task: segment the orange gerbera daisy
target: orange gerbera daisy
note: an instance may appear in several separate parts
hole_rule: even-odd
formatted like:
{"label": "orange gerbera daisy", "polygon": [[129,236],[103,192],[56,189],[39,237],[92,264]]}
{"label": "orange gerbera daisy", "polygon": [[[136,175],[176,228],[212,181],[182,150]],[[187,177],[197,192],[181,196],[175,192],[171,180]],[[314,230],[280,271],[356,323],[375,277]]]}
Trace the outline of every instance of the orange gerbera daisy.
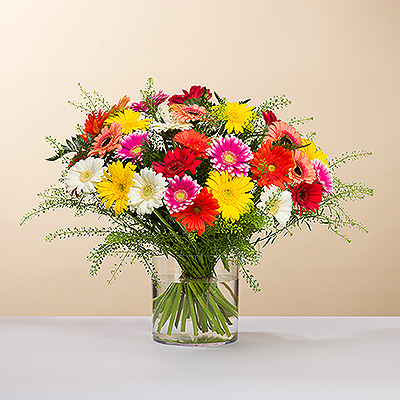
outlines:
{"label": "orange gerbera daisy", "polygon": [[87,134],[88,132],[91,136],[95,136],[98,135],[105,121],[108,117],[110,113],[100,110],[97,114],[93,112],[87,116],[84,127],[84,131],[85,133],[81,136],[85,139],[87,139]]}
{"label": "orange gerbera daisy", "polygon": [[118,103],[112,106],[110,110],[110,114],[114,114],[125,109],[130,100],[130,97],[126,95],[124,95],[119,101]]}
{"label": "orange gerbera daisy", "polygon": [[192,121],[198,121],[202,120],[205,115],[206,111],[205,107],[196,105],[196,104],[191,105],[177,104],[173,104],[170,106],[170,110],[172,118],[176,119],[183,123],[188,123]]}
{"label": "orange gerbera daisy", "polygon": [[119,142],[122,136],[121,128],[120,125],[113,122],[110,127],[104,127],[99,135],[97,135],[93,145],[93,148],[89,151],[88,156],[91,156],[97,154],[102,158],[106,153],[116,149],[121,149],[122,145]]}
{"label": "orange gerbera daisy", "polygon": [[201,134],[193,129],[188,130],[182,131],[175,135],[173,140],[178,143],[182,146],[188,148],[194,152],[196,157],[207,158],[205,151],[210,147],[209,141],[211,140],[203,134]]}
{"label": "orange gerbera daisy", "polygon": [[257,179],[257,185],[269,187],[273,185],[277,186],[284,190],[286,189],[284,183],[291,184],[291,178],[288,176],[289,172],[295,165],[290,151],[280,146],[272,146],[272,142],[270,140],[266,140],[261,146],[256,153],[253,153],[253,159],[249,161],[251,165],[250,169],[253,174],[252,179]]}
{"label": "orange gerbera daisy", "polygon": [[186,231],[191,232],[197,230],[199,237],[205,232],[205,224],[213,227],[216,216],[220,214],[218,201],[211,194],[205,186],[194,201],[194,203],[188,206],[182,211],[171,214],[174,217],[184,225],[186,225]]}

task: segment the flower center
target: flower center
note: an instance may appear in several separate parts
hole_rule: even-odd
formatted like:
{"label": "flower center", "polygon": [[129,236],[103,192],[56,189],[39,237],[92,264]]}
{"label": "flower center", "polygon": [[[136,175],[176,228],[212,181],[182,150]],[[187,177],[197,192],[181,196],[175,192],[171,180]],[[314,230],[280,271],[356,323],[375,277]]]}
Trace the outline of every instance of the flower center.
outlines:
{"label": "flower center", "polygon": [[188,196],[187,192],[181,189],[179,190],[177,190],[174,194],[174,198],[177,202],[181,202],[185,201],[188,197]]}
{"label": "flower center", "polygon": [[105,147],[109,145],[111,141],[111,139],[112,138],[108,137],[106,138],[105,138],[101,144],[101,147]]}
{"label": "flower center", "polygon": [[303,172],[301,168],[297,163],[296,165],[293,171],[294,171],[295,174],[300,177],[303,175]]}
{"label": "flower center", "polygon": [[276,166],[273,164],[269,164],[268,167],[268,171],[270,172],[274,172],[276,170]]}
{"label": "flower center", "polygon": [[146,199],[148,199],[152,197],[154,193],[154,187],[151,185],[145,185],[141,190],[141,196]]}
{"label": "flower center", "polygon": [[279,202],[274,202],[276,203],[269,204],[267,207],[267,213],[271,215],[275,215],[278,212],[279,208]]}
{"label": "flower center", "polygon": [[302,200],[304,203],[308,201],[309,195],[307,190],[303,188],[301,189],[300,190],[298,196],[300,200]]}
{"label": "flower center", "polygon": [[231,164],[235,163],[237,159],[235,154],[230,151],[227,151],[222,154],[222,159],[225,163],[230,164]]}
{"label": "flower center", "polygon": [[169,175],[173,175],[184,167],[184,163],[180,160],[172,160],[169,164],[165,166],[165,170]]}
{"label": "flower center", "polygon": [[230,113],[232,114],[228,115],[228,119],[231,120],[232,120],[234,121],[238,119],[238,114],[236,113]]}
{"label": "flower center", "polygon": [[186,112],[191,115],[198,116],[202,114],[197,110],[192,108],[191,108],[189,109],[187,109]]}
{"label": "flower center", "polygon": [[91,179],[93,175],[91,171],[89,170],[85,170],[87,171],[82,172],[80,176],[80,181],[84,183],[85,183]]}
{"label": "flower center", "polygon": [[223,193],[223,196],[227,199],[229,199],[233,197],[234,193],[232,189],[228,188],[227,188],[225,189],[224,189],[222,193]]}
{"label": "flower center", "polygon": [[196,206],[195,206],[192,211],[193,213],[198,214],[199,214],[201,210],[200,207]]}
{"label": "flower center", "polygon": [[121,182],[117,183],[117,190],[122,193],[125,192],[126,188],[126,184],[124,182]]}
{"label": "flower center", "polygon": [[130,154],[133,156],[138,156],[141,152],[141,147],[138,145],[133,147],[130,150]]}

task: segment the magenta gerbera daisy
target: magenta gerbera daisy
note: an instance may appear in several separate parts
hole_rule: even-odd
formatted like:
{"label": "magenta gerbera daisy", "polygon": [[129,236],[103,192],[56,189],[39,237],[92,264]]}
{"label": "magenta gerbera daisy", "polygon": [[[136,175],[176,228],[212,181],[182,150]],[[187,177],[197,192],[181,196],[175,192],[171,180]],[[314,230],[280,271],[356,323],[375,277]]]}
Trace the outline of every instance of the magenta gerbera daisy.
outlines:
{"label": "magenta gerbera daisy", "polygon": [[294,150],[292,153],[293,159],[295,164],[293,168],[289,172],[289,177],[296,183],[300,183],[304,182],[312,184],[316,179],[316,174],[315,169],[313,165],[308,158],[302,151],[298,150]]}
{"label": "magenta gerbera daisy", "polygon": [[333,179],[331,173],[330,173],[328,168],[322,161],[318,159],[313,159],[312,163],[315,169],[317,178],[319,183],[323,186],[322,187],[323,192],[330,194],[333,194]]}
{"label": "magenta gerbera daisy", "polygon": [[169,150],[167,152],[163,162],[153,162],[152,165],[154,170],[158,173],[162,173],[165,178],[171,178],[177,176],[183,177],[185,171],[189,171],[193,174],[197,173],[196,172],[196,168],[202,161],[195,159],[195,154],[190,150],[186,148],[179,149],[181,148],[176,147],[173,152]]}
{"label": "magenta gerbera daisy", "polygon": [[135,132],[131,134],[124,137],[120,142],[122,148],[116,151],[118,157],[123,159],[130,160],[136,160],[140,162],[142,161],[142,147],[143,143],[147,141],[148,137],[148,132]]}
{"label": "magenta gerbera daisy", "polygon": [[210,158],[214,168],[220,172],[227,171],[230,175],[235,176],[247,175],[249,168],[248,161],[252,159],[253,155],[251,149],[239,139],[233,136],[228,136],[224,137],[217,137],[206,151],[206,153]]}
{"label": "magenta gerbera daisy", "polygon": [[275,142],[278,141],[282,141],[281,145],[300,146],[302,145],[302,142],[300,134],[294,127],[284,122],[279,120],[274,122],[268,126],[267,138],[268,138]]}
{"label": "magenta gerbera daisy", "polygon": [[181,178],[180,177],[176,177],[170,180],[170,183],[164,195],[164,197],[167,207],[171,214],[179,212],[185,210],[189,205],[193,204],[194,200],[201,191],[201,187],[194,179],[186,175]]}

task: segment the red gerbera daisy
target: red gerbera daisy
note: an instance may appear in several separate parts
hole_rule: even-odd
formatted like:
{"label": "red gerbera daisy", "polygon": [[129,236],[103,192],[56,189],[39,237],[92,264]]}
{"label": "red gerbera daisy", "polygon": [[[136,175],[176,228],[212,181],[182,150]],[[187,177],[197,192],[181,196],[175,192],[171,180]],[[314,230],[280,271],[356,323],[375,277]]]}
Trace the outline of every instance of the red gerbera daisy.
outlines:
{"label": "red gerbera daisy", "polygon": [[284,183],[291,183],[291,180],[288,176],[289,171],[294,167],[294,162],[289,150],[279,146],[272,147],[272,143],[270,140],[266,140],[261,146],[256,153],[253,153],[253,159],[249,161],[251,165],[250,169],[253,174],[252,179],[258,179],[257,184],[259,186],[266,186],[267,188],[273,185],[280,187],[284,191],[285,187]]}
{"label": "red gerbera daisy", "polygon": [[173,151],[168,151],[164,159],[164,162],[153,162],[152,164],[154,171],[158,173],[162,173],[164,177],[169,178],[176,176],[182,177],[184,176],[184,172],[189,170],[192,174],[196,174],[196,168],[201,162],[200,160],[196,160],[193,152],[186,148],[181,149],[177,147]]}
{"label": "red gerbera daisy", "polygon": [[319,204],[322,199],[322,185],[317,182],[312,184],[304,183],[289,188],[292,193],[292,197],[294,206],[298,211],[301,216],[303,211],[316,212],[319,208]]}
{"label": "red gerbera daisy", "polygon": [[196,157],[207,158],[205,151],[210,147],[209,141],[211,140],[203,134],[201,134],[193,129],[188,130],[182,131],[175,135],[173,140],[181,145],[181,146],[186,147],[193,151]]}
{"label": "red gerbera daisy", "polygon": [[211,91],[205,87],[200,86],[196,85],[192,85],[188,92],[183,89],[183,95],[174,95],[170,97],[168,101],[169,105],[174,104],[184,104],[187,100],[192,99],[196,99],[200,98],[203,94],[205,89],[206,89],[206,96],[205,96],[207,100],[211,99],[212,97]]}
{"label": "red gerbera daisy", "polygon": [[86,134],[88,133],[92,136],[98,135],[103,125],[105,120],[108,118],[109,114],[108,112],[105,112],[101,110],[100,109],[98,113],[93,112],[87,116],[87,118],[85,122],[84,129],[85,134],[80,136],[82,136],[85,140],[87,139],[87,135]]}
{"label": "red gerbera daisy", "polygon": [[118,103],[112,106],[109,113],[110,115],[113,114],[113,115],[120,111],[122,111],[126,109],[127,107],[127,105],[130,101],[130,97],[126,95],[124,95],[119,101]]}
{"label": "red gerbera daisy", "polygon": [[216,216],[220,214],[218,201],[211,194],[205,186],[196,198],[193,204],[189,206],[180,212],[171,214],[174,217],[184,225],[186,225],[186,231],[191,232],[197,230],[199,237],[205,232],[205,224],[213,227]]}

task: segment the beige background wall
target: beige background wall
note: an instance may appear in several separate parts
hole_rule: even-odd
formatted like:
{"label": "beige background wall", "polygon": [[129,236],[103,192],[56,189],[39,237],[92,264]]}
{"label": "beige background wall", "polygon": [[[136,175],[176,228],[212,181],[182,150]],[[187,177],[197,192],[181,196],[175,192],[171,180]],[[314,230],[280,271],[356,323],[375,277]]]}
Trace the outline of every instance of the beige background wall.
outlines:
{"label": "beige background wall", "polygon": [[126,269],[113,286],[106,285],[113,264],[110,260],[97,278],[89,277],[85,256],[97,239],[76,239],[47,243],[42,239],[47,232],[63,227],[95,223],[95,218],[75,220],[67,210],[46,215],[20,228],[17,223],[23,214],[37,204],[36,192],[56,181],[61,165],[44,161],[52,152],[43,139],[50,134],[62,141],[74,133],[75,123],[84,121],[84,116],[67,105],[69,99],[79,100],[76,83],[81,82],[90,90],[97,89],[113,103],[126,93],[136,101],[148,75],[154,77],[158,88],[172,95],[193,84],[204,84],[233,101],[251,97],[254,105],[275,94],[284,93],[294,102],[280,117],[313,115],[316,120],[304,128],[319,132],[318,141],[332,157],[351,149],[371,149],[375,156],[347,166],[340,171],[343,179],[364,181],[375,188],[375,196],[363,202],[347,205],[353,216],[368,225],[371,233],[349,232],[354,242],[350,246],[319,226],[312,232],[302,231],[265,249],[262,264],[253,269],[264,290],[256,296],[241,282],[241,315],[400,315],[399,206],[399,39],[400,4],[397,0],[271,1],[206,0],[200,1],[95,1],[34,1],[4,1],[0,2],[1,81],[1,216],[0,315],[150,315],[150,282],[140,264]]}

